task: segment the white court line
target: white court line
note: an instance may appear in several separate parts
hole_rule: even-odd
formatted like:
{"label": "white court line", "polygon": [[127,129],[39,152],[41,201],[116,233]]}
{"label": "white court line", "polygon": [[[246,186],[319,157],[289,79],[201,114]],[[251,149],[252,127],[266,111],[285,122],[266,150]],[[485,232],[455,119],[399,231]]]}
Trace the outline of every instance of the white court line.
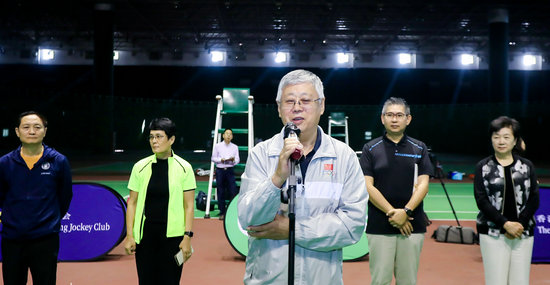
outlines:
{"label": "white court line", "polygon": [[[471,195],[451,195],[450,198],[474,198],[473,194]],[[433,197],[435,198],[446,197],[446,195],[429,195],[428,193],[427,197]]]}
{"label": "white court line", "polygon": [[[448,210],[446,211],[429,211],[425,210],[425,212],[430,213],[450,213],[453,212]],[[456,211],[454,212],[461,213],[479,213],[479,211]]]}
{"label": "white court line", "polygon": [[[451,219],[429,219],[432,221],[455,221],[457,220]],[[477,221],[474,219],[464,219],[460,218],[459,221]]]}

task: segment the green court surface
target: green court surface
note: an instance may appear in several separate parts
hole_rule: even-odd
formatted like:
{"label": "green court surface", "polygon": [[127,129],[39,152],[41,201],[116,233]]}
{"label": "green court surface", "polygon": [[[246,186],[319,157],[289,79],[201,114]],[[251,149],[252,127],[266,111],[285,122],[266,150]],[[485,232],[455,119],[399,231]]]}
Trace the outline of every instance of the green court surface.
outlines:
{"label": "green court surface", "polygon": [[[459,220],[475,220],[478,212],[479,211],[476,204],[473,193],[473,183],[446,183],[445,185],[454,208],[457,214]],[[432,182],[429,186],[429,192],[427,196],[424,200],[424,209],[431,220],[449,220],[454,219],[451,208],[442,186],[441,183]]]}
{"label": "green court surface", "polygon": [[[478,211],[473,194],[473,183],[446,183],[445,185],[456,212],[459,220],[475,220]],[[424,201],[424,209],[431,220],[453,220],[454,218],[448,201],[443,190],[443,188],[439,182],[431,182],[428,194]],[[127,186],[128,181],[117,181],[100,180],[96,181],[74,181],[77,182],[91,182],[103,184],[116,190],[121,196],[126,197],[129,193]],[[208,181],[197,181],[197,189],[196,194],[200,191],[207,192],[208,188]],[[204,218],[204,211],[195,210],[195,217],[200,218]],[[211,217],[216,217],[218,213],[218,209],[211,212]]]}

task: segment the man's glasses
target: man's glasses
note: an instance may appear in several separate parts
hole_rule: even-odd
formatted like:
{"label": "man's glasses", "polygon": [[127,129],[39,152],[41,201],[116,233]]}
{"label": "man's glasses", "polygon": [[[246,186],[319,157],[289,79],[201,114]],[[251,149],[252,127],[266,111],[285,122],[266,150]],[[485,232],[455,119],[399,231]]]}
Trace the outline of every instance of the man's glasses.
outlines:
{"label": "man's glasses", "polygon": [[398,113],[394,113],[388,112],[390,113],[384,113],[385,118],[390,119],[394,118],[394,117],[400,120],[401,120],[407,117],[407,114],[399,112]]}
{"label": "man's glasses", "polygon": [[281,104],[283,108],[289,110],[295,107],[296,103],[297,104],[304,108],[308,108],[312,106],[314,102],[318,102],[322,99],[321,98],[313,99],[315,100],[309,99],[304,99],[306,98],[298,100],[293,100],[291,99],[283,101]]}
{"label": "man's glasses", "polygon": [[149,137],[149,141],[154,141],[152,140],[157,139],[157,141],[163,140],[162,139],[166,136],[164,135],[150,135]]}

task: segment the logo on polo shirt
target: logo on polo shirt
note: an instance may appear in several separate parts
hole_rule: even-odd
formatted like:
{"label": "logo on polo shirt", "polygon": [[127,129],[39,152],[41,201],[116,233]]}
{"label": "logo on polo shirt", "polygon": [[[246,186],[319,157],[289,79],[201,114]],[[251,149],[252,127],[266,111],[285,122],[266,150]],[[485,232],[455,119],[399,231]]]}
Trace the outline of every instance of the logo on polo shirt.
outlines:
{"label": "logo on polo shirt", "polygon": [[421,155],[415,154],[399,153],[395,153],[395,156],[408,157],[412,158],[416,158],[418,159],[422,157]]}
{"label": "logo on polo shirt", "polygon": [[334,174],[333,165],[334,164],[324,164],[324,168],[323,170],[324,174],[332,176]]}
{"label": "logo on polo shirt", "polygon": [[41,167],[43,170],[47,170],[50,169],[51,166],[49,162],[46,162],[42,164]]}

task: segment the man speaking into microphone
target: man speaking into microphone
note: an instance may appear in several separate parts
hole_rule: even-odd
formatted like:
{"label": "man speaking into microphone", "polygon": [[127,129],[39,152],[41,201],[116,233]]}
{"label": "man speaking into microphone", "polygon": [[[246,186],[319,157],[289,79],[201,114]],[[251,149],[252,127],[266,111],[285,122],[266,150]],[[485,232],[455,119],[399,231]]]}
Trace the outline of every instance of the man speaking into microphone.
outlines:
{"label": "man speaking into microphone", "polygon": [[[242,176],[238,207],[238,215],[241,226],[247,230],[249,235],[249,248],[244,279],[244,284],[287,284],[288,276],[288,256],[289,220],[287,214],[288,205],[281,203],[281,192],[286,191],[291,166],[295,171],[296,181],[295,218],[295,259],[294,276],[295,284],[343,284],[342,271],[342,248],[359,241],[365,226],[368,196],[361,168],[355,152],[344,143],[325,134],[318,124],[326,106],[322,83],[318,76],[306,70],[294,70],[283,77],[280,81],[276,100],[278,107],[278,112],[283,124],[292,123],[300,130],[299,137],[285,136],[285,128],[271,138],[255,146],[248,157],[245,170]],[[291,159],[293,153],[298,160]]]}

